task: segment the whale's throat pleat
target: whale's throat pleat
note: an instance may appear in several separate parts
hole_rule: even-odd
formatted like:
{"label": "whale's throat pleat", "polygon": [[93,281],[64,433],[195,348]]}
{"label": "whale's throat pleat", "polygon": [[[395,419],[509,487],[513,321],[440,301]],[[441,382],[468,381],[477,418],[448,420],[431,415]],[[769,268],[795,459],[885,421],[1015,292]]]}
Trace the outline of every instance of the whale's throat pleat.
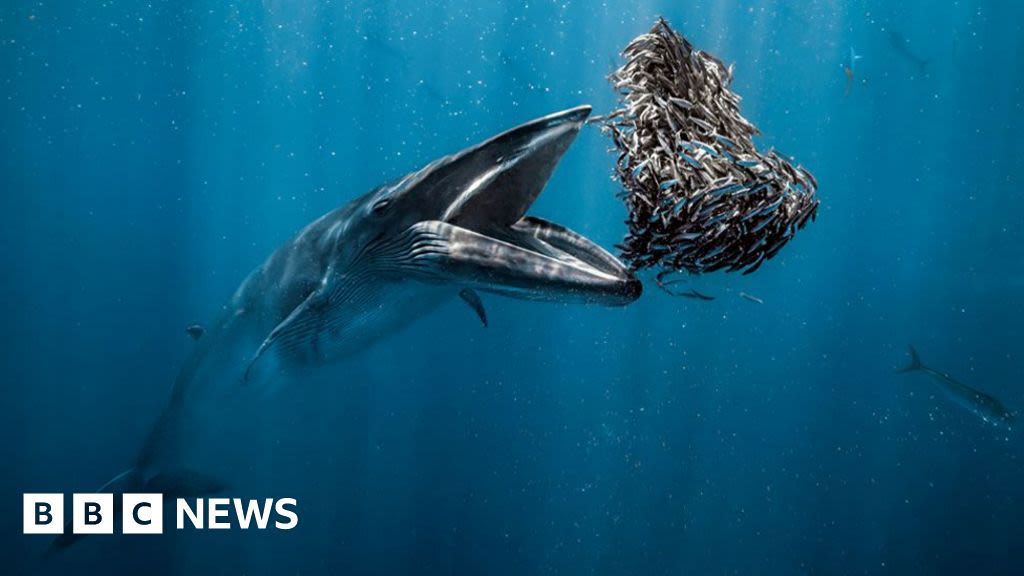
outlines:
{"label": "whale's throat pleat", "polygon": [[392,333],[431,310],[444,300],[445,292],[439,288],[417,283],[391,281],[375,271],[356,270],[327,281],[324,288],[313,293],[270,333],[253,358],[252,365],[267,355],[286,365],[316,365],[337,361],[363,349],[382,337]]}

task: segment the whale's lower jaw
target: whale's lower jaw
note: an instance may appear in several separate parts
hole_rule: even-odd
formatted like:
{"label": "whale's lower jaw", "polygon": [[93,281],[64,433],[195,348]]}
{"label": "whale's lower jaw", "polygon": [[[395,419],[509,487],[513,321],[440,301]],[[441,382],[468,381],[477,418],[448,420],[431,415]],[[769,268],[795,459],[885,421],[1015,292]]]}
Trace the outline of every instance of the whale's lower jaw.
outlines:
{"label": "whale's lower jaw", "polygon": [[427,282],[471,288],[521,299],[558,302],[577,302],[616,306],[625,305],[635,300],[641,294],[641,283],[609,254],[588,240],[568,230],[533,218],[523,220],[503,235],[488,235],[440,221],[420,222],[410,229],[410,246],[403,264],[409,274]]}

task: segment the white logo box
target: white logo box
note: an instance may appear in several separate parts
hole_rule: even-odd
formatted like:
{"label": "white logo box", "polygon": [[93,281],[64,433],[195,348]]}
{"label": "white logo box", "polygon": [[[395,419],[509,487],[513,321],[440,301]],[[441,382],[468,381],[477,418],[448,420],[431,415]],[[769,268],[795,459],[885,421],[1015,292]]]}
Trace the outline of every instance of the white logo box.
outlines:
{"label": "white logo box", "polygon": [[[74,534],[113,534],[115,522],[115,495],[107,493],[74,493],[72,497],[71,529]],[[23,534],[63,534],[65,521],[64,508],[64,493],[25,493],[23,497]],[[126,493],[121,496],[122,507],[121,514],[122,532],[126,534],[163,534],[163,495],[153,493]]]}

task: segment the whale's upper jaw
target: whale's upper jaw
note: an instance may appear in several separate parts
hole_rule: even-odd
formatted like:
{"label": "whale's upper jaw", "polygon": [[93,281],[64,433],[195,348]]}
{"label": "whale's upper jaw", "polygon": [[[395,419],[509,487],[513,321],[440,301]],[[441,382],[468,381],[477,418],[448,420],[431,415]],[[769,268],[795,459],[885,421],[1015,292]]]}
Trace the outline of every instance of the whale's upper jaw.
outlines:
{"label": "whale's upper jaw", "polygon": [[509,227],[519,220],[540,194],[558,163],[578,134],[591,110],[590,106],[580,106],[530,121],[456,153],[442,157],[388,186],[382,187],[359,200],[357,204],[387,203],[389,211],[407,215],[415,215],[415,220],[437,220],[476,230],[499,227]]}
{"label": "whale's upper jaw", "polygon": [[451,161],[457,167],[456,178],[463,182],[458,194],[452,196],[449,204],[440,220],[480,232],[512,226],[521,219],[543,190],[555,168],[578,134],[592,108],[585,105],[542,117],[511,129],[457,155]]}

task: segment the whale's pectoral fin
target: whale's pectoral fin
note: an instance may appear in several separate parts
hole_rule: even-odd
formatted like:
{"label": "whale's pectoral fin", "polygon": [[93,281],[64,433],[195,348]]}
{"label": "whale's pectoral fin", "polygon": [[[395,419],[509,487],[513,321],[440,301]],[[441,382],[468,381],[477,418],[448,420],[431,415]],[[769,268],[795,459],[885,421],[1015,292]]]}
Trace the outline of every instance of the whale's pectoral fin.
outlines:
{"label": "whale's pectoral fin", "polygon": [[278,324],[264,340],[251,359],[243,376],[243,383],[248,382],[251,373],[258,360],[271,350],[281,352],[296,351],[300,343],[313,341],[322,326],[325,313],[329,305],[329,293],[322,288],[313,292],[282,321]]}
{"label": "whale's pectoral fin", "polygon": [[451,282],[480,290],[523,299],[561,302],[578,301],[616,306],[627,304],[639,297],[641,285],[634,275],[615,261],[615,266],[602,265],[595,255],[574,254],[557,248],[539,238],[527,239],[527,234],[514,228],[508,229],[502,239],[440,221],[423,221],[411,227],[415,237],[410,270],[420,274],[427,280]]}
{"label": "whale's pectoral fin", "polygon": [[482,301],[479,295],[475,290],[468,288],[460,290],[459,294],[460,298],[476,313],[482,324],[486,328],[488,324],[487,314]]}

